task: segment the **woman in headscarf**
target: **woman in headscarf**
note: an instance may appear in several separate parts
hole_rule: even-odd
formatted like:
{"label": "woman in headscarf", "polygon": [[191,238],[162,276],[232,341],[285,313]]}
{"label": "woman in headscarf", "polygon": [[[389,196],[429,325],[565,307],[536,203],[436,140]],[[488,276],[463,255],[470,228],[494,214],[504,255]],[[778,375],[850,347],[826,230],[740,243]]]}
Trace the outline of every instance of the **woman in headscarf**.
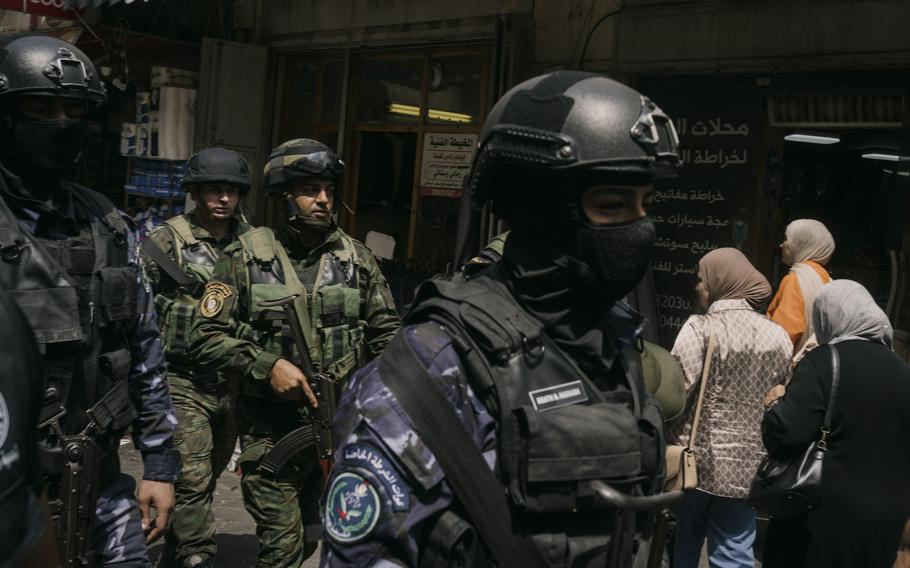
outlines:
{"label": "woman in headscarf", "polygon": [[790,223],[785,230],[785,240],[781,245],[783,262],[791,267],[789,274],[784,277],[768,309],[768,315],[788,332],[794,347],[794,353],[798,353],[811,340],[813,333],[811,313],[814,302],[822,286],[832,279],[825,268],[835,250],[834,239],[823,223],[810,219],[799,219]]}
{"label": "woman in headscarf", "polygon": [[754,472],[763,454],[759,432],[762,409],[759,399],[768,388],[789,378],[792,345],[785,331],[755,309],[766,304],[771,294],[771,286],[739,250],[723,247],[708,253],[698,263],[696,290],[701,307],[707,310],[706,315],[692,315],[681,329],[672,350],[685,372],[688,407],[679,423],[668,432],[668,444],[688,445],[691,434],[707,351],[709,336],[713,334],[714,349],[694,445],[697,464],[698,488],[687,492],[681,504],[674,509],[678,524],[674,555],[676,568],[693,568],[698,565],[701,548],[707,536],[711,566],[754,567],[752,547],[755,536],[755,512],[744,501]]}
{"label": "woman in headscarf", "polygon": [[762,422],[763,441],[769,453],[780,459],[792,458],[818,439],[832,384],[831,346],[836,344],[841,368],[827,450],[823,464],[822,507],[806,516],[770,523],[764,560],[768,567],[889,568],[894,562],[904,523],[910,514],[910,369],[892,350],[892,329],[887,317],[864,287],[850,280],[838,280],[824,286],[814,304],[813,323],[819,345],[799,363],[787,388],[774,387],[764,399],[768,409]]}

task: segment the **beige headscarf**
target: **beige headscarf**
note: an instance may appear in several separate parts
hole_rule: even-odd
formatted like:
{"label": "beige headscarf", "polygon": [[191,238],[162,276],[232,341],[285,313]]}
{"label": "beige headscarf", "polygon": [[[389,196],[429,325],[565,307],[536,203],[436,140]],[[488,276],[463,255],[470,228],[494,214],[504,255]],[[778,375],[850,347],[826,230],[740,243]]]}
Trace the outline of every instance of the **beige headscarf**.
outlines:
{"label": "beige headscarf", "polygon": [[772,292],[772,288],[767,280],[749,261],[742,252],[734,248],[719,248],[708,253],[701,258],[698,264],[698,273],[708,291],[709,303],[726,299],[745,299],[753,308],[757,308],[766,303]]}
{"label": "beige headscarf", "polygon": [[823,223],[810,219],[799,219],[790,223],[785,230],[785,237],[787,242],[792,264],[790,272],[797,276],[804,303],[804,317],[807,327],[800,342],[795,348],[798,353],[803,345],[812,338],[814,333],[813,316],[812,310],[817,296],[825,283],[814,268],[805,262],[811,260],[825,266],[835,252],[835,243],[833,237]]}

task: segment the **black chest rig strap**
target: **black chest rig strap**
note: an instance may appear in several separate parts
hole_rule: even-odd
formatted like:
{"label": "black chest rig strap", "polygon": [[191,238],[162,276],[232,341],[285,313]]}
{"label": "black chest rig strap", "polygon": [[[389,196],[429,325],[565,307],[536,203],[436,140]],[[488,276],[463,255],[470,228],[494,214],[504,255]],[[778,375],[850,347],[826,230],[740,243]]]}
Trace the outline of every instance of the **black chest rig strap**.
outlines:
{"label": "black chest rig strap", "polygon": [[[489,468],[446,397],[428,375],[426,370],[408,345],[403,334],[397,334],[387,347],[379,361],[384,382],[394,395],[413,423],[422,440],[433,453],[446,475],[446,479],[468,512],[470,518],[500,566],[507,568],[543,567],[547,565],[533,544],[513,531],[509,505],[502,491],[502,487]],[[405,374],[404,369],[413,371]]]}
{"label": "black chest rig strap", "polygon": [[199,297],[205,284],[200,280],[184,271],[178,263],[161,249],[153,240],[148,239],[143,242],[141,249],[143,253],[155,262],[161,270],[165,272],[177,285],[193,297]]}
{"label": "black chest rig strap", "polygon": [[[508,495],[517,528],[532,535],[552,565],[568,565],[585,555],[604,556],[616,529],[614,517],[604,514],[602,503],[596,498],[595,481],[604,482],[628,495],[652,494],[659,471],[660,416],[642,394],[640,377],[629,352],[619,357],[624,380],[594,383],[546,334],[539,322],[524,312],[509,293],[495,264],[472,279],[457,275],[453,281],[432,280],[423,284],[405,323],[433,321],[445,327],[458,351],[472,387],[497,420],[498,472]],[[612,384],[606,391],[597,385]],[[625,530],[635,529],[626,523]]]}

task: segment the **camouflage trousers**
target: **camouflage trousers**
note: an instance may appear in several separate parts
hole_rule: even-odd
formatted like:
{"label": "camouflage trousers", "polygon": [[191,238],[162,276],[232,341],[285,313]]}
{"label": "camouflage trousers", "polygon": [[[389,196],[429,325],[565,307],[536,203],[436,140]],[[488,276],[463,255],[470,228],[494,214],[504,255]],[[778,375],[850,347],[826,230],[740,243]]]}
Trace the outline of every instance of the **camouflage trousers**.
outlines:
{"label": "camouflage trousers", "polygon": [[224,384],[196,384],[185,375],[169,374],[170,390],[178,420],[174,443],[182,458],[182,469],[175,486],[176,503],[171,526],[166,535],[159,567],[177,567],[192,566],[216,554],[215,525],[212,504],[216,481],[229,462],[237,439],[237,429],[234,409],[236,394]]}
{"label": "camouflage trousers", "polygon": [[265,455],[284,434],[299,425],[295,407],[280,403],[276,404],[247,399],[241,401],[241,442],[242,452],[239,462],[242,473],[241,485],[245,508],[255,521],[259,546],[257,568],[297,568],[315,552],[322,530],[305,535],[305,527],[319,525],[319,501],[324,484],[315,450],[306,451],[289,460],[277,476],[261,470],[259,465]]}

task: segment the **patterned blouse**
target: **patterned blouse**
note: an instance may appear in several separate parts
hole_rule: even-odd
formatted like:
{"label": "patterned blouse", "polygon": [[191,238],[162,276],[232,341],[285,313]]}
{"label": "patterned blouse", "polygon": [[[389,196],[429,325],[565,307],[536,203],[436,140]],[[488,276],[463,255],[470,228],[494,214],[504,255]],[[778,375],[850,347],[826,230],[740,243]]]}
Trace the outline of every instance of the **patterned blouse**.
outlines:
{"label": "patterned blouse", "polygon": [[713,302],[706,315],[693,315],[685,322],[671,352],[680,361],[685,374],[688,399],[687,409],[681,419],[667,434],[668,444],[686,444],[690,435],[708,343],[708,319],[712,321],[715,344],[697,438],[695,442],[699,490],[724,497],[745,498],[754,473],[764,453],[760,432],[760,425],[763,412],[762,397],[769,388],[789,378],[793,345],[786,331],[768,318],[752,309],[744,299],[730,299]]}

